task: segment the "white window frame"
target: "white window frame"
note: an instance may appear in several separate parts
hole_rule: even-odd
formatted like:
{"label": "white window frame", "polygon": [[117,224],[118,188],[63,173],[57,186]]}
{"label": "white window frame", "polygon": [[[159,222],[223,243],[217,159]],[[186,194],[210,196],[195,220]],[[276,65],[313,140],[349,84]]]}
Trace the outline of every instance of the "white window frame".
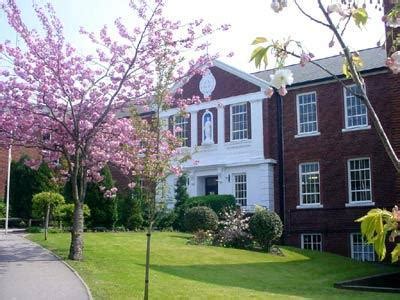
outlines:
{"label": "white window frame", "polygon": [[[188,136],[185,137],[184,135],[186,131],[187,126],[189,126],[190,118],[182,116],[183,115],[174,115],[173,118],[173,126],[174,136],[177,137],[177,134],[181,134],[183,136],[178,136],[182,141],[182,147],[189,147],[187,144],[190,138],[190,132],[188,132]],[[176,119],[177,117],[181,117],[183,121],[178,123],[177,124]],[[181,132],[177,132],[175,131],[176,127],[180,127],[182,130]]]}
{"label": "white window frame", "polygon": [[[294,137],[303,137],[320,135],[319,129],[318,118],[318,104],[317,93],[314,91],[310,92],[309,92],[298,94],[296,96],[296,105],[297,125],[297,135]],[[308,132],[301,132],[300,115],[300,97],[304,96],[312,94],[313,94],[315,98],[315,105],[316,111],[315,109],[316,121],[316,130]]]}
{"label": "white window frame", "polygon": [[[365,251],[365,247],[370,247],[372,246],[373,261],[375,261],[376,260],[375,253],[373,246],[373,245],[365,243],[364,240],[364,238],[361,233],[357,232],[355,233],[351,233],[350,236],[351,257],[353,259],[355,259],[361,261],[370,261],[372,260],[365,259],[365,256],[369,254],[369,253]],[[360,253],[361,255],[361,259],[357,259],[355,258],[354,247],[354,242],[353,237],[356,235],[361,236],[362,244],[362,252]]]}
{"label": "white window frame", "polygon": [[[346,128],[342,129],[342,132],[353,131],[360,130],[369,129],[372,127],[369,125],[368,116],[368,111],[366,107],[366,111],[365,115],[366,119],[366,124],[363,125],[349,126],[348,122],[348,118],[347,101],[347,92],[346,88],[351,88],[357,86],[354,84],[350,85],[347,85],[345,89],[345,87],[343,87],[343,101],[344,109],[345,123],[345,127]],[[366,105],[361,102],[361,104],[365,106]]]}
{"label": "white window frame", "polygon": [[[347,160],[347,175],[348,195],[348,201],[345,206],[372,206],[376,204],[373,202],[372,183],[372,170],[371,161],[370,157],[358,157],[356,158],[352,158]],[[351,178],[350,161],[355,161],[357,160],[368,160],[369,162],[369,176],[370,186],[369,190],[370,194],[370,200],[353,201],[352,199]]]}
{"label": "white window frame", "polygon": [[[307,250],[318,251],[322,252],[323,250],[323,241],[322,234],[320,233],[305,233],[301,234],[301,249]],[[320,245],[320,250],[316,249],[316,246],[315,248],[312,240],[311,243],[311,248],[313,249],[305,249],[304,246],[304,236],[305,236],[307,235],[311,236],[311,241],[314,236],[320,236],[320,242],[318,243],[316,243]]]}
{"label": "white window frame", "polygon": [[[236,203],[236,204],[241,206],[242,207],[246,207],[248,203],[248,186],[247,173],[234,173],[233,175],[232,173],[233,179],[233,193],[235,197]],[[244,190],[246,195],[245,197],[239,198],[236,196],[236,188],[237,184],[242,184],[244,183],[245,185],[245,190]],[[241,182],[238,182],[236,179],[237,176],[243,176],[245,177],[245,181]],[[243,205],[243,201],[244,203],[246,205]]]}
{"label": "white window frame", "polygon": [[[298,169],[299,174],[298,178],[299,188],[299,204],[296,208],[322,208],[323,206],[321,203],[321,183],[320,166],[319,162],[305,162],[299,164]],[[302,175],[307,174],[313,174],[313,173],[317,174],[318,173],[319,181],[318,179],[319,190],[318,195],[319,193],[319,202],[315,203],[304,203],[303,200],[303,195],[307,194],[302,192]],[[302,172],[302,166],[309,164],[317,164],[318,168],[318,172],[303,173]],[[313,193],[313,195],[315,194],[317,193]]]}
{"label": "white window frame", "polygon": [[[249,132],[248,124],[249,122],[249,118],[252,116],[249,116],[249,112],[247,108],[247,102],[241,102],[243,103],[239,103],[230,105],[230,141],[234,141],[247,140],[249,136],[248,134]],[[246,126],[246,127],[247,128],[234,131],[233,128],[233,107],[244,106],[246,110],[245,113],[240,113],[246,115],[246,118],[247,122],[245,122]],[[237,132],[243,132],[243,134],[245,137],[241,139],[234,139],[234,133],[236,133]]]}

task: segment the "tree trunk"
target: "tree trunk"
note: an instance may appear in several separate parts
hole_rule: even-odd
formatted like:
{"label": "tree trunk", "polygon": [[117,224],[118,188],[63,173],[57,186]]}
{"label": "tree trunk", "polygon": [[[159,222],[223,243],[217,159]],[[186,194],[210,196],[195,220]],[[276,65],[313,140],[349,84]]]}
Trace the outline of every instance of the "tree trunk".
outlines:
{"label": "tree trunk", "polygon": [[45,233],[44,231],[45,236],[45,240],[47,240],[48,234],[49,219],[50,213],[50,206],[51,205],[47,204],[46,212],[45,223]]}
{"label": "tree trunk", "polygon": [[84,223],[83,208],[83,204],[80,200],[76,201],[74,206],[73,225],[71,232],[71,242],[69,255],[69,259],[76,260],[83,260],[83,233]]}
{"label": "tree trunk", "polygon": [[152,225],[152,221],[150,221],[148,227],[146,236],[147,236],[146,258],[145,275],[145,283],[144,296],[144,300],[148,300],[149,296],[149,278],[150,258],[150,253],[151,239]]}

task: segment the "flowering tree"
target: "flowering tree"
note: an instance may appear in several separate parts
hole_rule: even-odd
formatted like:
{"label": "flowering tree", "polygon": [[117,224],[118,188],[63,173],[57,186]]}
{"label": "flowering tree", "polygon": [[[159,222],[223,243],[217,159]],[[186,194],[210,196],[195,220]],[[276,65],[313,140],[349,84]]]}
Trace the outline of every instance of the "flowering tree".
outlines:
{"label": "flowering tree", "polygon": [[[179,114],[186,115],[185,109],[188,104],[197,103],[201,100],[197,96],[190,99],[182,99],[180,96],[180,90],[174,89],[172,85],[177,84],[174,75],[177,71],[178,61],[168,59],[167,55],[156,60],[156,72],[157,82],[153,95],[143,100],[143,106],[151,108],[151,115],[147,118],[142,118],[136,109],[132,109],[132,119],[133,127],[136,128],[138,136],[141,142],[142,148],[139,155],[135,158],[140,161],[140,168],[137,169],[136,173],[143,181],[142,195],[147,209],[147,238],[145,276],[145,284],[144,299],[148,299],[149,293],[150,251],[152,229],[155,219],[156,213],[158,208],[162,209],[165,204],[164,198],[166,185],[166,178],[173,173],[177,176],[181,176],[181,163],[190,157],[190,153],[183,151],[181,147],[182,141],[175,133],[182,129],[176,128],[171,131],[166,120],[161,117],[162,112],[171,108],[176,108]],[[205,64],[195,71],[201,70],[208,65]],[[131,189],[135,185],[131,183]]]}
{"label": "flowering tree", "polygon": [[[23,47],[14,46],[8,41],[0,44],[0,61],[9,66],[0,73],[0,138],[11,143],[39,149],[44,160],[55,168],[63,168],[64,175],[71,182],[74,205],[74,214],[69,259],[79,260],[83,259],[83,230],[84,224],[83,207],[88,181],[101,181],[100,171],[108,162],[116,165],[126,174],[133,175],[143,165],[138,155],[143,152],[140,138],[129,119],[118,117],[119,112],[133,105],[140,106],[156,90],[158,61],[183,63],[185,51],[193,49],[200,51],[207,49],[207,43],[200,42],[199,37],[213,33],[214,29],[201,20],[183,24],[166,19],[163,14],[164,0],[143,1],[131,1],[130,6],[136,15],[135,26],[126,27],[120,18],[115,20],[115,27],[118,37],[113,39],[105,25],[97,35],[81,28],[81,33],[89,38],[96,47],[95,54],[82,55],[72,45],[65,41],[63,27],[50,3],[44,8],[33,5],[42,30],[30,29],[24,22],[14,0],[5,0],[1,5],[10,25],[23,43]],[[196,60],[188,61],[172,75],[174,80],[183,78],[208,62],[210,57],[204,53]],[[112,189],[106,192],[111,198],[117,189]],[[218,29],[227,29],[226,25]]]}
{"label": "flowering tree", "polygon": [[[356,50],[351,50],[344,36],[350,22],[354,22],[357,27],[362,28],[368,22],[369,16],[368,12],[372,9],[380,9],[384,6],[385,14],[381,21],[385,22],[387,35],[384,42],[389,54],[386,64],[394,74],[400,73],[400,34],[398,30],[400,26],[400,4],[398,0],[370,0],[369,5],[365,1],[351,0],[329,1],[319,0],[315,2],[321,14],[322,18],[317,18],[305,10],[303,3],[298,0],[289,1],[285,0],[271,0],[271,7],[274,12],[280,13],[290,4],[295,5],[300,13],[319,26],[329,29],[332,34],[332,38],[328,46],[332,47],[335,43],[339,43],[343,60],[343,73],[346,79],[352,79],[357,88],[351,89],[345,84],[344,80],[325,67],[313,60],[314,55],[308,51],[303,43],[294,39],[276,40],[269,40],[264,37],[257,37],[252,44],[257,45],[252,54],[251,58],[257,67],[268,64],[268,55],[273,54],[279,67],[271,77],[271,87],[266,92],[267,97],[272,97],[275,88],[282,97],[287,93],[286,86],[293,83],[293,75],[290,70],[283,68],[288,57],[298,58],[302,67],[309,62],[320,68],[339,82],[349,93],[358,97],[367,108],[374,127],[383,145],[397,172],[400,173],[400,160],[393,147],[367,94],[364,80],[360,71],[364,63]],[[391,231],[390,240],[394,241],[400,233],[397,229],[400,218],[397,207],[391,212],[384,210],[371,210],[368,215],[358,220],[361,224],[361,230],[368,242],[374,244],[376,252],[382,260],[386,253],[385,242],[387,233]],[[392,253],[392,260],[396,261],[400,256],[400,243]]]}

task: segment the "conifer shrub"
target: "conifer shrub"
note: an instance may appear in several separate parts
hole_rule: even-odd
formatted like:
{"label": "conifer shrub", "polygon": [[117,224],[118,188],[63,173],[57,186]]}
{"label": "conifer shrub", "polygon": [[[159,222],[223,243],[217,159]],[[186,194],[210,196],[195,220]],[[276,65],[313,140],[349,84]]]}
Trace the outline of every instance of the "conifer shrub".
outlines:
{"label": "conifer shrub", "polygon": [[279,217],[276,213],[265,209],[257,209],[249,221],[249,229],[251,234],[254,238],[256,242],[260,245],[262,249],[269,251],[273,243],[278,240],[281,236],[283,231],[283,226],[282,222]]}
{"label": "conifer shrub", "polygon": [[216,230],[218,225],[218,217],[214,211],[210,207],[201,206],[197,207],[190,208],[185,214],[184,221],[185,229],[190,232],[196,232],[200,230],[206,231],[211,230]]}

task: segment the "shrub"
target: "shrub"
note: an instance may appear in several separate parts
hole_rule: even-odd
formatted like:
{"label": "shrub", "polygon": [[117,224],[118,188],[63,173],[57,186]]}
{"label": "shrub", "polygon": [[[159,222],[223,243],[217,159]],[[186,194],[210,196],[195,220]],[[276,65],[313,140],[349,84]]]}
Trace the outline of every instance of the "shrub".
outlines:
{"label": "shrub", "polygon": [[283,229],[282,223],[278,215],[274,212],[268,210],[262,209],[258,209],[250,219],[249,224],[250,233],[252,234],[254,238],[262,248],[268,251],[271,247],[272,243],[281,237]]}
{"label": "shrub", "polygon": [[33,196],[32,203],[32,210],[33,216],[40,218],[46,216],[46,210],[50,210],[51,211],[57,207],[65,202],[64,198],[61,194],[52,192],[43,192],[36,194]]}
{"label": "shrub", "polygon": [[187,188],[186,186],[187,182],[187,178],[186,174],[183,174],[183,175],[179,177],[176,184],[175,195],[175,205],[174,209],[176,216],[175,220],[173,224],[173,228],[177,230],[183,230],[184,228],[184,215],[186,210],[186,206],[189,199],[189,196],[187,192]]}
{"label": "shrub", "polygon": [[195,232],[201,230],[207,231],[208,230],[215,230],[218,225],[218,218],[215,212],[211,208],[203,206],[195,207],[188,210],[185,215],[184,219],[185,229],[190,232]]}
{"label": "shrub", "polygon": [[[68,203],[70,204],[64,204],[57,207],[54,212],[54,216],[55,216],[57,220],[61,221],[67,226],[72,226],[74,208],[74,204]],[[83,206],[84,219],[88,218],[90,215],[90,211],[89,207],[85,204]]]}
{"label": "shrub", "polygon": [[114,183],[110,169],[107,165],[101,170],[101,174],[103,178],[101,182],[89,182],[87,187],[87,191],[86,195],[85,202],[88,206],[90,210],[90,216],[87,221],[92,226],[112,228],[115,224],[117,216],[114,211],[117,203],[117,199],[113,198],[108,198],[104,196],[104,192],[101,191],[100,187],[103,187],[108,190],[114,186]]}
{"label": "shrub", "polygon": [[221,215],[224,211],[228,211],[235,208],[236,206],[236,201],[234,196],[232,195],[205,195],[207,196],[202,196],[192,197],[188,199],[186,206],[188,208],[199,206],[206,206],[212,209],[217,215]]}
{"label": "shrub", "polygon": [[155,223],[154,226],[159,230],[168,230],[172,229],[172,226],[174,222],[176,219],[176,215],[174,211],[169,211],[164,209],[164,210],[159,211],[156,215],[155,219]]}
{"label": "shrub", "polygon": [[6,214],[6,205],[3,200],[3,199],[0,198],[0,218],[5,218]]}
{"label": "shrub", "polygon": [[221,220],[219,223],[219,230],[214,239],[214,244],[222,246],[227,247],[247,249],[252,247],[253,239],[251,235],[248,231],[249,225],[249,217],[245,217],[245,215],[240,211],[234,211],[226,212],[221,216]]}
{"label": "shrub", "polygon": [[50,214],[59,206],[65,202],[64,198],[61,194],[53,192],[40,192],[42,193],[35,194],[32,200],[32,205],[33,215],[36,217],[44,217],[45,219],[44,230],[45,228],[45,240],[47,240],[47,236],[49,224]]}
{"label": "shrub", "polygon": [[192,238],[189,239],[188,244],[195,245],[212,245],[213,243],[213,236],[211,232],[209,231],[200,230],[196,232],[195,232]]}
{"label": "shrub", "polygon": [[42,231],[43,230],[39,227],[35,226],[30,226],[32,227],[28,227],[26,230],[27,233],[41,233]]}
{"label": "shrub", "polygon": [[52,180],[53,174],[49,167],[45,163],[41,164],[38,170],[35,170],[29,167],[25,164],[29,157],[23,155],[18,162],[12,161],[11,165],[10,186],[11,193],[10,194],[10,215],[14,217],[18,217],[26,219],[32,218],[32,195],[45,191],[58,190],[54,180]]}
{"label": "shrub", "polygon": [[50,233],[54,233],[52,234],[58,233],[62,233],[63,231],[63,230],[59,228],[56,228],[52,227],[54,228],[49,228],[48,231]]}
{"label": "shrub", "polygon": [[137,230],[142,228],[144,220],[143,217],[143,209],[142,192],[140,186],[140,182],[137,178],[135,187],[131,193],[123,194],[118,197],[119,201],[118,207],[119,211],[120,219],[121,224],[130,230]]}

